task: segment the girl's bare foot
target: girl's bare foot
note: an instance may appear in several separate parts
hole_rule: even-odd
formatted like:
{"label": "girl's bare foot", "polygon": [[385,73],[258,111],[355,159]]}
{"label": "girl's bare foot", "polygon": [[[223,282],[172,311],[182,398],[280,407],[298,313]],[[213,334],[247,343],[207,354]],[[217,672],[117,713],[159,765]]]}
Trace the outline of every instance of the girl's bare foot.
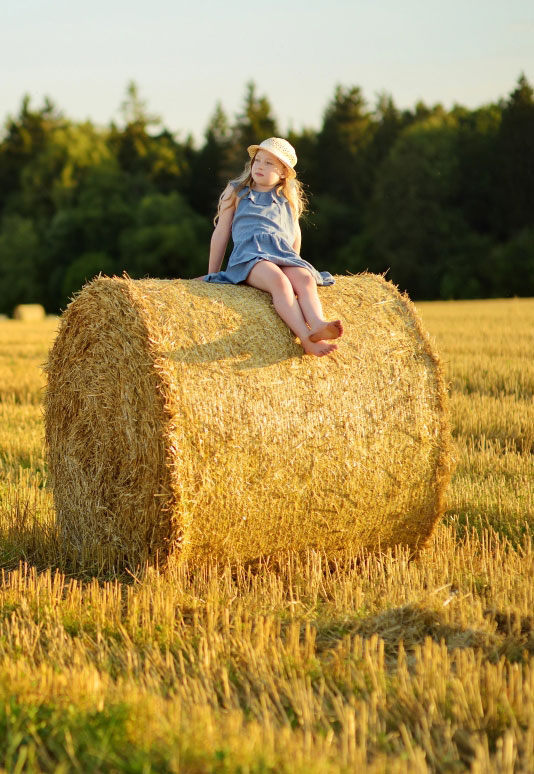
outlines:
{"label": "girl's bare foot", "polygon": [[338,345],[322,340],[315,342],[310,341],[310,337],[301,341],[301,343],[306,353],[307,354],[321,357],[330,354],[338,349]]}
{"label": "girl's bare foot", "polygon": [[326,322],[310,334],[309,339],[312,342],[319,342],[325,340],[330,340],[338,338],[343,334],[343,326],[341,320],[334,320],[336,321]]}

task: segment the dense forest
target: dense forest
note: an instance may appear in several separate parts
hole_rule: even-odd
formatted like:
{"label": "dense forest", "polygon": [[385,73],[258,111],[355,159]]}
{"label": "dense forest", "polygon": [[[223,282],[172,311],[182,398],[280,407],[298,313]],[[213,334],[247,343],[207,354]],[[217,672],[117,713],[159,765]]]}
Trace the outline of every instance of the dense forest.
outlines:
{"label": "dense forest", "polygon": [[71,295],[96,273],[162,277],[193,277],[206,272],[213,216],[219,195],[228,180],[244,167],[247,145],[273,135],[286,136],[297,150],[299,176],[308,191],[309,209],[303,220],[303,256],[318,268],[340,273],[368,270],[384,273],[415,299],[501,297],[534,294],[534,91],[523,74],[507,99],[472,110],[417,104],[413,110],[399,110],[390,96],[382,94],[371,108],[359,88],[338,86],[325,110],[321,129],[288,133],[278,126],[268,97],[258,95],[254,83],[247,84],[241,113],[231,122],[220,103],[216,106],[199,148],[189,136],[183,141],[150,115],[134,83],[129,84],[121,111],[122,123],[104,128],[68,120],[48,98],[38,110],[24,97],[18,116],[7,118],[0,137],[0,312],[10,313],[17,303],[41,301],[51,313],[63,308]]}

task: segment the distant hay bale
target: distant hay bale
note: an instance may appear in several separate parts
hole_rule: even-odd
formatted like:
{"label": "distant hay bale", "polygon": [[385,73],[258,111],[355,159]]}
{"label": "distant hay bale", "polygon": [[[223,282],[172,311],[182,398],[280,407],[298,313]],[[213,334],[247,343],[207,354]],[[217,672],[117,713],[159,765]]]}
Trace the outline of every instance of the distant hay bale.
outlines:
{"label": "distant hay bale", "polygon": [[101,277],[86,285],[65,312],[49,358],[45,418],[50,473],[58,520],[64,540],[81,552],[105,550],[131,565],[173,554],[197,563],[209,557],[230,561],[245,560],[290,549],[316,548],[331,552],[347,548],[384,548],[399,543],[418,548],[426,541],[443,509],[443,493],[449,477],[449,434],[445,390],[440,364],[409,300],[379,276],[338,277],[334,288],[319,288],[327,318],[343,318],[346,332],[334,357],[306,357],[274,310],[269,295],[246,286],[216,285],[199,281],[137,280]]}
{"label": "distant hay bale", "polygon": [[39,304],[20,304],[15,307],[13,311],[13,319],[26,322],[35,322],[44,320],[46,315],[44,307]]}

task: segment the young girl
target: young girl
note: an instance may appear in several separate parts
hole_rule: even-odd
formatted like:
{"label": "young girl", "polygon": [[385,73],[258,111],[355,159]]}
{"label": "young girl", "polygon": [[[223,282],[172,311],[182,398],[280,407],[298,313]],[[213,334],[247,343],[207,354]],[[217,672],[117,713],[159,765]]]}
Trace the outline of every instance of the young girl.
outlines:
{"label": "young girl", "polygon": [[[240,177],[231,181],[221,195],[212,238],[209,261],[209,273],[204,278],[207,282],[244,283],[271,293],[275,310],[297,337],[307,354],[323,356],[337,350],[337,344],[332,341],[343,335],[341,320],[325,321],[316,285],[332,285],[335,279],[327,272],[319,272],[309,263],[300,257],[301,234],[298,220],[304,208],[304,195],[294,169],[297,159],[294,149],[285,139],[273,137],[248,147],[250,159]],[[230,234],[234,244],[226,271],[220,271]]]}

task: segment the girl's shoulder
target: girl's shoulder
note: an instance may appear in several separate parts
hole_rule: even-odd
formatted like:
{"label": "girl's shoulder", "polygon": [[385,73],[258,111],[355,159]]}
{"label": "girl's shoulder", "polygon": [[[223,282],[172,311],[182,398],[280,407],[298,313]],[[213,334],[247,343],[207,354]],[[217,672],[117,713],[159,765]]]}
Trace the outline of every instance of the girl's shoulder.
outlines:
{"label": "girl's shoulder", "polygon": [[219,200],[219,208],[224,207],[226,208],[234,205],[237,207],[239,200],[236,194],[235,186],[230,181],[226,187],[221,194]]}
{"label": "girl's shoulder", "polygon": [[229,199],[234,198],[236,194],[236,190],[237,186],[234,182],[230,181],[226,186],[222,193],[221,198],[224,199]]}
{"label": "girl's shoulder", "polygon": [[248,186],[242,186],[239,181],[230,181],[227,186],[228,198],[234,200],[237,207],[241,200],[248,197],[251,190]]}

